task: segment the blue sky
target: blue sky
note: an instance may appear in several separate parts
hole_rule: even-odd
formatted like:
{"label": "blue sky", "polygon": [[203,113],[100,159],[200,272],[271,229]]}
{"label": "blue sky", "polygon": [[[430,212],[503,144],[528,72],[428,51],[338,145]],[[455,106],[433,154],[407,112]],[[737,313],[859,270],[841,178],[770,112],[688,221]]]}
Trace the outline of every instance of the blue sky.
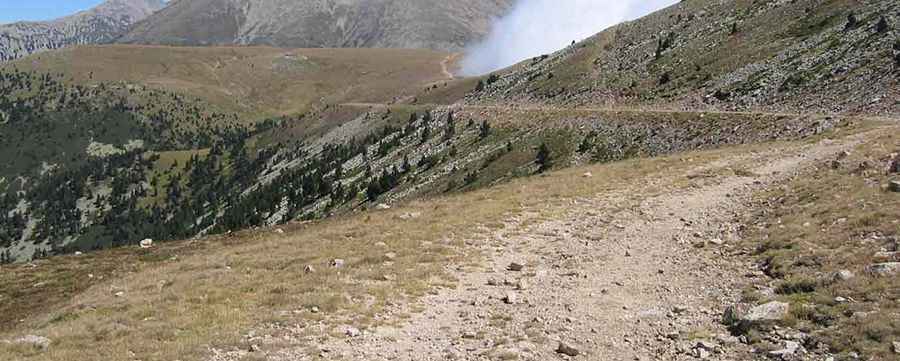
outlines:
{"label": "blue sky", "polygon": [[24,20],[48,20],[72,14],[79,11],[88,9],[104,1],[102,0],[0,0],[0,23],[6,23]]}

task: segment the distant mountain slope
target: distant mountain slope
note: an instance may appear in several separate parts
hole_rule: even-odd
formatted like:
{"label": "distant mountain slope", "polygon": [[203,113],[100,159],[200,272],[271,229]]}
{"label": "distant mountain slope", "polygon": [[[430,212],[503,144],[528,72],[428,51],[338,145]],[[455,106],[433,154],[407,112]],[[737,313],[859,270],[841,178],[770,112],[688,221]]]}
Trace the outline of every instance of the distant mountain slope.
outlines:
{"label": "distant mountain slope", "polygon": [[448,54],[425,49],[287,49],[268,47],[181,47],[126,45],[104,45],[100,46],[77,46],[10,62],[0,69],[14,67],[22,70],[64,75],[79,85],[94,86],[102,83],[121,82],[189,95],[204,100],[208,105],[239,114],[243,120],[256,121],[271,116],[306,112],[312,108],[344,102],[390,102],[396,97],[409,97],[432,83],[447,81],[447,77],[442,72],[442,62],[448,59]]}
{"label": "distant mountain slope", "polygon": [[10,24],[0,25],[0,61],[6,61],[23,57],[41,51],[60,48],[71,45],[107,43],[117,38],[133,24],[165,6],[163,0],[109,0],[94,8],[69,16],[45,22],[19,22]]}
{"label": "distant mountain slope", "polygon": [[572,106],[736,110],[759,109],[774,111],[900,113],[900,17],[900,2],[885,0],[800,0],[796,1],[685,1],[635,21],[621,24],[557,53],[524,62],[498,74],[483,91],[468,97],[472,103],[501,103],[516,102]]}
{"label": "distant mountain slope", "polygon": [[471,40],[483,36],[489,29],[491,19],[502,14],[511,7],[513,0],[464,0],[456,1],[434,0],[191,0],[179,0],[140,23],[119,41],[126,43],[176,45],[216,45],[235,44],[309,48],[314,47],[332,47],[429,48],[439,50],[459,50]]}

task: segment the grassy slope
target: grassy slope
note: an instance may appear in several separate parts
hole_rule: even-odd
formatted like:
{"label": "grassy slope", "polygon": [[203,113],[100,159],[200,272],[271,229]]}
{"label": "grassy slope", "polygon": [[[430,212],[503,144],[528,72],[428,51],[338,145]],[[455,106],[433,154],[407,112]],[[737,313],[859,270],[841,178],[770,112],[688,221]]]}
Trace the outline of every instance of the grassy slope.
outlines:
{"label": "grassy slope", "polygon": [[123,81],[195,96],[226,111],[233,111],[253,120],[276,115],[304,112],[317,105],[347,102],[387,102],[397,97],[417,92],[427,84],[442,80],[441,63],[448,54],[425,50],[371,49],[285,49],[265,47],[175,47],[115,45],[111,46],[84,46],[40,54],[5,65],[22,69],[32,69],[44,72],[63,73],[77,83],[88,84]]}
{"label": "grassy slope", "polygon": [[[833,352],[846,354],[854,352],[880,359],[890,359],[893,352],[890,342],[900,340],[900,280],[895,276],[879,277],[869,272],[866,267],[874,263],[900,260],[878,255],[881,251],[898,251],[900,194],[887,192],[884,188],[889,179],[898,179],[887,170],[893,160],[889,154],[900,152],[900,141],[895,134],[883,134],[856,148],[850,155],[834,164],[823,164],[814,175],[799,177],[788,183],[758,196],[760,211],[748,217],[746,222],[752,225],[744,243],[773,278],[754,284],[745,291],[744,299],[758,303],[773,299],[790,302],[792,306],[792,316],[785,324],[812,334],[812,343],[822,343]],[[849,270],[856,276],[848,280],[835,279],[834,275],[841,270]],[[775,290],[773,295],[757,290]],[[839,301],[840,296],[849,301]]]}

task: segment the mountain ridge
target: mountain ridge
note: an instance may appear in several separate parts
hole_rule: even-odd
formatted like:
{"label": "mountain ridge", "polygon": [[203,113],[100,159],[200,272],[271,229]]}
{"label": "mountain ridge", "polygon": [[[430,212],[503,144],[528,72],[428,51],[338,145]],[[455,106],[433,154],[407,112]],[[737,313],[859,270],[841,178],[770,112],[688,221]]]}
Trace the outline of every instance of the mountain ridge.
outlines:
{"label": "mountain ridge", "polygon": [[422,48],[449,51],[461,50],[470,42],[486,35],[493,18],[504,14],[512,5],[512,0],[472,0],[448,2],[436,0],[343,0],[339,1],[307,0],[297,2],[281,0],[181,0],[170,4],[163,10],[139,23],[118,41],[125,43],[161,45],[264,45],[295,48],[328,47],[334,48],[351,47]]}
{"label": "mountain ridge", "polygon": [[67,16],[47,21],[28,21],[0,24],[0,62],[17,59],[35,53],[75,45],[95,44],[111,42],[129,29],[131,25],[165,6],[164,0],[108,0],[91,9]]}

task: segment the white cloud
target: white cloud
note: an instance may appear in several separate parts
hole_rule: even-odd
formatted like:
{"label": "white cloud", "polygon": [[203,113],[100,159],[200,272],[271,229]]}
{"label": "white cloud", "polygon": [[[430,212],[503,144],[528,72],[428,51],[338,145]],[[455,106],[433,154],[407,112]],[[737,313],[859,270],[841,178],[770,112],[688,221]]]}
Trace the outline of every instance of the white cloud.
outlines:
{"label": "white cloud", "polygon": [[483,74],[512,65],[529,58],[559,50],[574,41],[582,40],[620,22],[636,18],[675,3],[679,0],[519,0],[512,12],[494,23],[491,32],[485,40],[470,47],[463,62],[463,72],[466,76]]}

